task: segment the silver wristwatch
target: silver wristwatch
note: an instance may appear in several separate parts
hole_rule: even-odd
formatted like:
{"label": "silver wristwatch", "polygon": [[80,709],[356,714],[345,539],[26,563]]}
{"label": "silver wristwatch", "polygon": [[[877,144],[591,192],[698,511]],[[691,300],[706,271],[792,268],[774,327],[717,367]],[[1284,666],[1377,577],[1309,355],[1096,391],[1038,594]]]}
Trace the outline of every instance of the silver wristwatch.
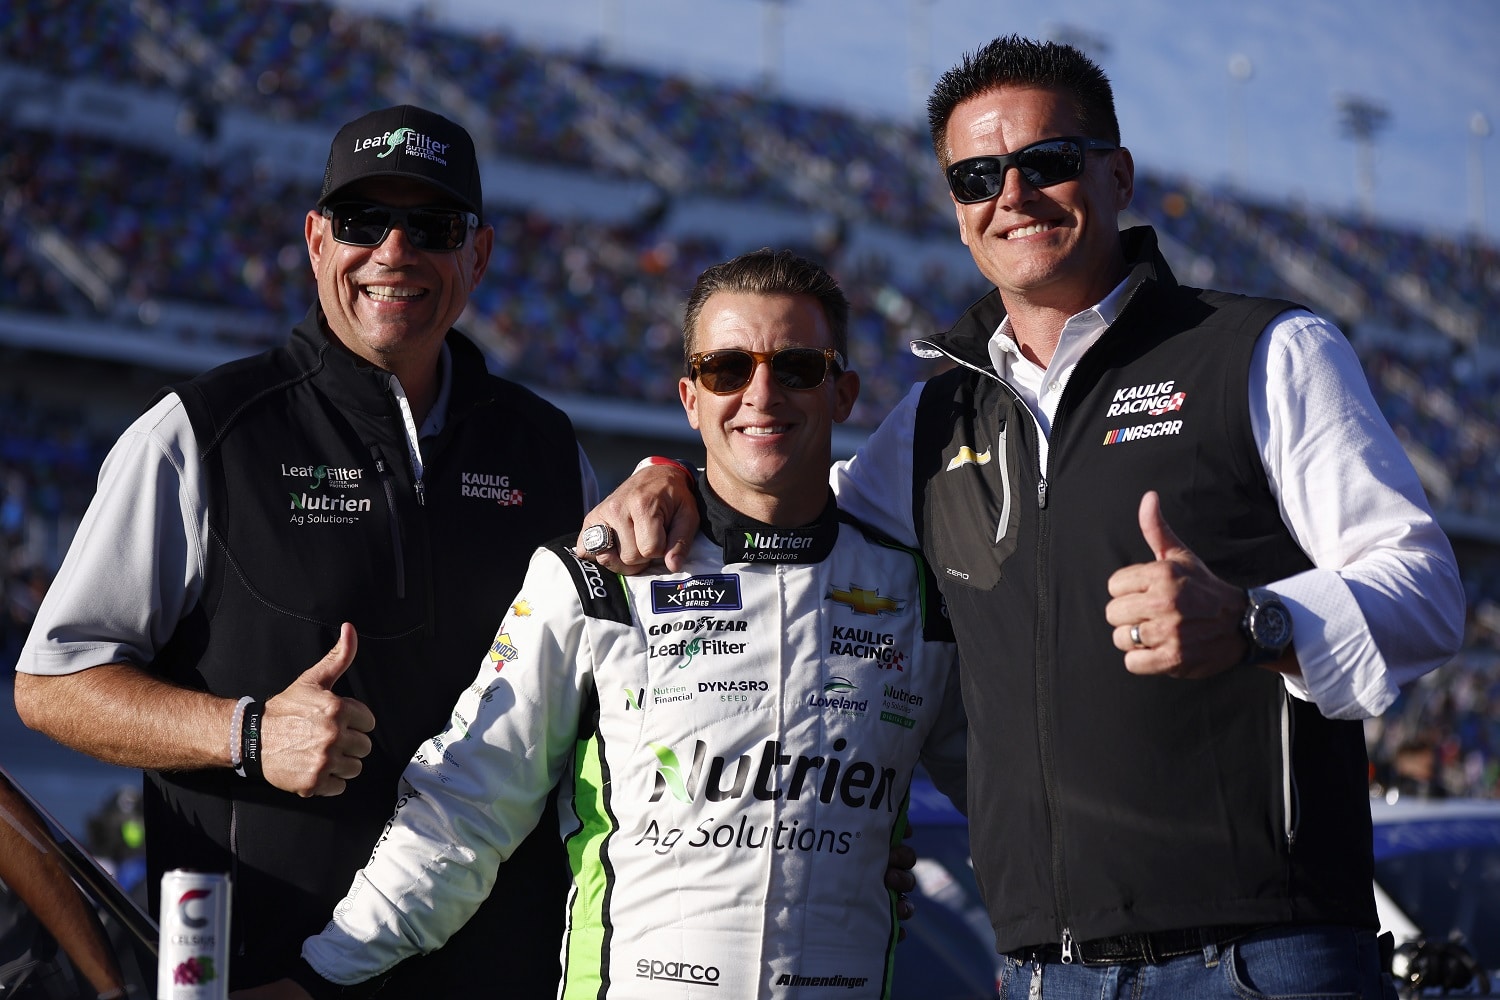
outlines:
{"label": "silver wristwatch", "polygon": [[1247,641],[1247,650],[1241,666],[1257,666],[1273,662],[1281,658],[1291,643],[1293,622],[1287,607],[1273,592],[1263,588],[1248,588],[1247,593],[1248,604],[1241,622],[1241,630]]}

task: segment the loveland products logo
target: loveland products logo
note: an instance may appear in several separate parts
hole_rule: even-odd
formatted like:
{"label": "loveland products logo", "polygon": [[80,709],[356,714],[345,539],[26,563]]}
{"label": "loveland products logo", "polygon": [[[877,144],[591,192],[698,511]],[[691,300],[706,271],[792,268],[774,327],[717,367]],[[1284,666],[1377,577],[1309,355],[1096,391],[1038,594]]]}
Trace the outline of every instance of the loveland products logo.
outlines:
{"label": "loveland products logo", "polygon": [[835,676],[825,682],[822,694],[812,693],[808,695],[807,703],[809,707],[851,717],[858,717],[864,714],[868,706],[868,700],[857,700],[847,696],[857,691],[857,686],[846,678]]}

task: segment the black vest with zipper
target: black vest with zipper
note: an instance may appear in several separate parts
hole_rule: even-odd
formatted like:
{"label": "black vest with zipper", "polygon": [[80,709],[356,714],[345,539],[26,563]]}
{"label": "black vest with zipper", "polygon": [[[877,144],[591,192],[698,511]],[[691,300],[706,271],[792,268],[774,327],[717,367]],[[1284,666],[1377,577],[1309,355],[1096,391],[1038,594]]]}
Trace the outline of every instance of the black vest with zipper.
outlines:
{"label": "black vest with zipper", "polygon": [[914,445],[914,511],[923,549],[934,567],[958,635],[970,732],[970,844],[1001,952],[1060,941],[1065,928],[1075,940],[1208,926],[1309,922],[1375,927],[1366,758],[1361,724],[1324,718],[1313,705],[1288,696],[1279,675],[1244,667],[1196,682],[1129,674],[1103,614],[1113,570],[1154,559],[1138,525],[1142,493],[1157,490],[1168,525],[1216,574],[1239,586],[1262,585],[1312,566],[1281,520],[1250,429],[1247,390],[1252,346],[1271,319],[1296,305],[1178,286],[1155,247],[1154,232],[1139,228],[1122,234],[1128,259],[1146,274],[1116,321],[1076,365],[1054,416],[1046,479],[1040,476],[1036,425],[1025,405],[995,375],[985,346],[1004,315],[997,292],[976,303],[952,331],[930,342],[961,364],[927,383],[919,404]]}
{"label": "black vest with zipper", "polygon": [[[152,666],[175,683],[229,697],[252,695],[263,701],[281,691],[334,646],[341,621],[351,621],[359,632],[357,657],[333,690],[368,704],[377,720],[363,772],[337,797],[304,799],[224,770],[147,774],[148,862],[154,889],[165,867],[228,871],[234,875],[231,966],[236,989],[287,974],[305,937],[322,929],[396,807],[397,779],[419,744],[444,728],[456,697],[472,680],[536,545],[576,527],[583,517],[576,439],[566,416],[526,389],[490,375],[477,348],[455,331],[446,338],[453,360],[451,399],[443,432],[421,442],[425,475],[417,483],[389,376],[336,347],[321,333],[316,306],[284,346],[173,387],[189,414],[202,456],[210,537],[202,596]],[[495,893],[472,922],[440,952],[402,964],[397,995],[465,996],[501,968],[518,996],[553,997],[568,872],[556,829],[545,820],[500,873]]]}

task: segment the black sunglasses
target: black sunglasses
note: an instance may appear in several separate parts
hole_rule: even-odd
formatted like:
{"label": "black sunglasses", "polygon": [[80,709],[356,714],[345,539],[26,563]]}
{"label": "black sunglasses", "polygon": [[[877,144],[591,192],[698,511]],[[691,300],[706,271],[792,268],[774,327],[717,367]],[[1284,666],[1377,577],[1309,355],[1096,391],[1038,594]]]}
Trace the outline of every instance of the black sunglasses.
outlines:
{"label": "black sunglasses", "polygon": [[433,207],[400,208],[370,203],[348,202],[326,206],[321,214],[332,222],[332,235],[339,242],[360,247],[373,247],[382,244],[394,226],[400,226],[414,247],[430,252],[448,252],[457,250],[464,246],[469,230],[477,227],[479,220],[476,214],[464,210]]}
{"label": "black sunglasses", "polygon": [[946,177],[955,200],[963,205],[986,201],[997,196],[1003,188],[1006,171],[1013,167],[1019,170],[1026,181],[1036,188],[1048,187],[1074,178],[1082,173],[1085,163],[1085,150],[1115,150],[1118,145],[1085,137],[1058,137],[1037,142],[1010,153],[997,156],[977,156],[958,161],[947,168]]}
{"label": "black sunglasses", "polygon": [[770,352],[729,349],[695,353],[688,358],[688,374],[709,392],[718,395],[732,394],[745,388],[752,379],[755,369],[761,363],[769,361],[776,383],[790,390],[811,390],[823,385],[830,370],[839,371],[845,367],[845,359],[837,350],[830,348],[793,347]]}

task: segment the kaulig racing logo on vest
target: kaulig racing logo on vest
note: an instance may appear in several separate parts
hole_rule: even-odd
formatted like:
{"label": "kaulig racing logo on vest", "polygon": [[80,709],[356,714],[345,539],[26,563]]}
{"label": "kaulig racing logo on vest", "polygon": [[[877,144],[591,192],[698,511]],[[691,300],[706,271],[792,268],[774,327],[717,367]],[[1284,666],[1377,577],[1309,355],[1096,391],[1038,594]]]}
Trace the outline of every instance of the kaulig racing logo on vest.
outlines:
{"label": "kaulig racing logo on vest", "polygon": [[510,475],[494,473],[460,472],[460,495],[464,497],[493,501],[501,506],[522,506],[524,502],[524,494],[522,490],[512,485]]}
{"label": "kaulig racing logo on vest", "polygon": [[[1186,392],[1175,389],[1175,379],[1121,388],[1115,391],[1105,416],[1110,417],[1128,416],[1143,413],[1149,416],[1161,416],[1181,411],[1185,404]],[[1184,421],[1177,419],[1157,421],[1112,429],[1105,432],[1102,442],[1105,446],[1163,436],[1175,436],[1181,432]]]}

